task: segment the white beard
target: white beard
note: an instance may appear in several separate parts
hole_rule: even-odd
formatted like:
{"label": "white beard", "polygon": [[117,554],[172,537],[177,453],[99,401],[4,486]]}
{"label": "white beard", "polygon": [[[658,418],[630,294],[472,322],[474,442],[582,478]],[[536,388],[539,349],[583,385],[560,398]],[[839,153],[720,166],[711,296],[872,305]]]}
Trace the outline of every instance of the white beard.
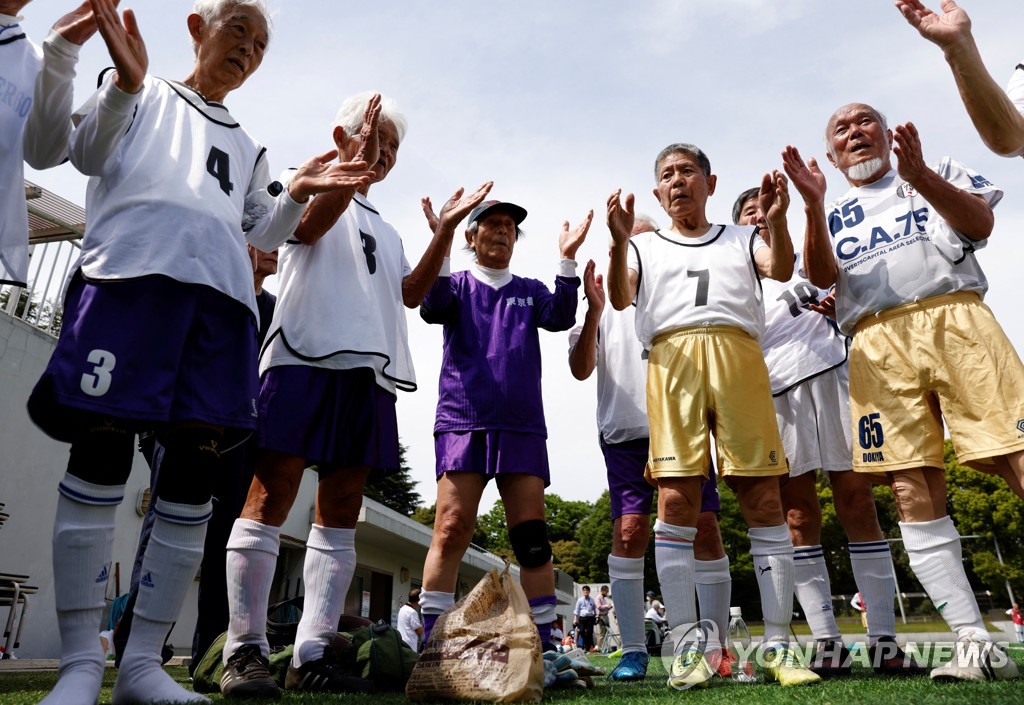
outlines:
{"label": "white beard", "polygon": [[885,162],[880,156],[851,166],[845,171],[845,176],[849,179],[860,181],[865,181],[877,173],[884,166]]}

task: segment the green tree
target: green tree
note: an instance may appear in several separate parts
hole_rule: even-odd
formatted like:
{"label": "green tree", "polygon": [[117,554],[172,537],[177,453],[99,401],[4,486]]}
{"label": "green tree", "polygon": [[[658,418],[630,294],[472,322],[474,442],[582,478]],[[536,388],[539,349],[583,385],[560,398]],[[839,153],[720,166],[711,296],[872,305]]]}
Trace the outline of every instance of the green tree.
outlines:
{"label": "green tree", "polygon": [[[1000,595],[1005,594],[1007,579],[1016,595],[1024,595],[1024,505],[1001,477],[970,469],[959,464],[951,442],[946,439],[944,448],[949,512],[961,535],[979,535],[985,538],[964,540],[965,564],[972,582]],[[998,540],[1004,563],[1000,564],[995,552],[995,538]]]}
{"label": "green tree", "polygon": [[406,458],[406,446],[399,444],[399,470],[384,476],[372,476],[368,480],[364,489],[364,496],[374,500],[404,515],[409,516],[415,512],[422,499],[415,488],[417,483],[412,480]]}

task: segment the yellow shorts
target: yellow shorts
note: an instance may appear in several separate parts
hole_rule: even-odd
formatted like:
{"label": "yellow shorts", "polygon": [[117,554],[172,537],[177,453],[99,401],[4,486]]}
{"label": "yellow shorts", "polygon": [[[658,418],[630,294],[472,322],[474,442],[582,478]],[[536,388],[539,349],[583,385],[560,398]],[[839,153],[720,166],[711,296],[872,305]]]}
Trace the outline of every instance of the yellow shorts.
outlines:
{"label": "yellow shorts", "polygon": [[720,475],[756,476],[785,475],[787,465],[777,425],[767,369],[759,344],[745,332],[733,326],[687,327],[654,338],[648,364],[647,402],[650,425],[650,455],[647,467],[647,478],[706,476],[710,458],[710,433],[714,433],[717,446],[717,467]]}
{"label": "yellow shorts", "polygon": [[1024,450],[1024,364],[987,306],[975,292],[957,292],[897,307],[860,320],[850,351],[850,385],[854,470],[865,472],[886,472],[923,466],[943,468],[943,422],[944,418],[960,462],[981,469],[992,466],[992,458]]}

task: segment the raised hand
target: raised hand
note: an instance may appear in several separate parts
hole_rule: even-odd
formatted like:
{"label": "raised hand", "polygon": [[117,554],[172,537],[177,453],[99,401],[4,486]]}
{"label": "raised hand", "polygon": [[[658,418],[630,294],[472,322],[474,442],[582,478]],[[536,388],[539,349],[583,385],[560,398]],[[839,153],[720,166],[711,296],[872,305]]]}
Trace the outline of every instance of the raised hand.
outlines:
{"label": "raised hand", "polygon": [[450,228],[454,230],[456,226],[466,218],[472,210],[484,200],[493,186],[493,181],[487,181],[471,194],[464,196],[464,189],[460,187],[446,203],[442,208],[439,217],[439,224],[435,228]]}
{"label": "raised hand", "polygon": [[[78,8],[60,18],[51,28],[66,40],[77,45],[82,45],[95,34],[98,29],[94,13],[89,0],[85,0]],[[120,0],[114,0],[113,5],[117,6]]]}
{"label": "raised hand", "polygon": [[808,308],[835,321],[836,319],[835,297],[834,293],[830,293],[817,303],[809,302]]}
{"label": "raised hand", "polygon": [[626,194],[624,205],[620,199],[621,195],[621,189],[617,189],[609,198],[607,204],[607,224],[614,240],[618,245],[627,242],[632,234],[635,218],[634,206],[635,202],[633,194]]}
{"label": "raised hand", "polygon": [[593,219],[594,211],[590,210],[584,220],[584,221],[571,230],[569,222],[565,220],[559,239],[559,248],[562,258],[571,260],[575,259],[575,254],[584,241]]}
{"label": "raised hand", "polygon": [[374,176],[364,161],[334,162],[339,153],[335,149],[308,160],[299,167],[288,186],[289,193],[296,202],[303,203],[311,196],[322,193],[344,189],[357,190],[369,184]]}
{"label": "raised hand", "polygon": [[785,220],[790,202],[788,183],[785,176],[776,169],[772,172],[764,174],[758,195],[758,206],[768,222],[775,223],[780,219]]}
{"label": "raised hand", "polygon": [[942,15],[935,13],[918,0],[897,0],[895,4],[906,19],[922,36],[946,50],[966,41],[973,41],[971,35],[971,22],[966,12],[959,7],[954,0],[943,0],[941,3]]}
{"label": "raised hand", "polygon": [[421,200],[421,206],[431,232],[435,232],[440,221],[433,209],[432,203],[430,197],[423,197]]}
{"label": "raised hand", "polygon": [[131,94],[138,93],[142,86],[148,67],[148,55],[133,10],[125,10],[123,14],[124,20],[123,24],[117,10],[117,0],[89,0],[96,25],[107,46],[110,55],[116,69],[114,83],[123,92]]}
{"label": "raised hand", "polygon": [[589,260],[585,268],[583,276],[583,283],[584,293],[588,302],[589,312],[599,317],[605,305],[605,294],[603,284],[603,277],[600,273],[595,275],[596,266],[594,260]]}
{"label": "raised hand", "polygon": [[895,144],[893,150],[897,157],[897,170],[900,177],[905,181],[912,184],[928,169],[923,157],[922,145],[918,131],[911,121],[903,125],[897,125],[893,132]]}
{"label": "raised hand", "polygon": [[799,152],[795,147],[787,146],[782,153],[784,170],[807,205],[823,202],[827,187],[825,176],[821,171],[815,158],[811,156],[805,164]]}

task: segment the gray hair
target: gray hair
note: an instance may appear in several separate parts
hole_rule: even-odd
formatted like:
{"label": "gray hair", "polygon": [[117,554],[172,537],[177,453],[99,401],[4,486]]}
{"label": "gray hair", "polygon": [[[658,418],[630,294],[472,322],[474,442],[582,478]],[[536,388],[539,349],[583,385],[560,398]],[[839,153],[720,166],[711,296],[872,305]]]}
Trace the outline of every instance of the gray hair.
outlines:
{"label": "gray hair", "polygon": [[[362,127],[364,114],[370,99],[375,93],[371,91],[366,91],[348,97],[342,104],[335,118],[333,125],[342,127],[348,135],[357,135]],[[381,109],[380,120],[390,122],[395,126],[399,142],[403,140],[407,130],[407,119],[398,109],[397,103],[390,97],[381,94]]]}
{"label": "gray hair", "polygon": [[[472,222],[467,228],[466,231],[473,237],[475,237],[479,228],[479,219]],[[516,242],[522,237],[525,236],[525,233],[518,224],[516,227]],[[472,246],[467,242],[463,248],[465,251],[469,252],[474,251]]]}
{"label": "gray hair", "polygon": [[655,230],[659,229],[657,222],[650,216],[646,214],[636,214],[634,220],[634,230],[638,223],[645,223]]}
{"label": "gray hair", "polygon": [[738,226],[742,213],[743,207],[748,200],[758,195],[760,191],[760,187],[754,187],[744,191],[739,195],[734,203],[732,210],[732,219],[734,224]]}
{"label": "gray hair", "polygon": [[[201,16],[205,23],[209,23],[217,17],[227,8],[237,6],[244,6],[251,7],[257,10],[267,22],[268,34],[268,42],[272,31],[272,13],[265,0],[195,0],[192,13]],[[193,40],[193,50],[198,51],[198,43]]]}
{"label": "gray hair", "polygon": [[831,138],[831,129],[833,122],[833,118],[841,111],[855,105],[863,105],[869,113],[873,115],[876,120],[881,126],[884,132],[888,131],[887,117],[883,113],[867,103],[849,103],[837,109],[828,120],[824,133],[824,140],[827,153],[835,159],[835,154]]}
{"label": "gray hair", "polygon": [[673,154],[686,154],[693,158],[697,163],[706,177],[711,177],[711,167],[709,159],[703,151],[695,145],[687,143],[672,143],[660,151],[656,159],[654,166],[655,175],[657,180],[660,165],[664,159]]}

